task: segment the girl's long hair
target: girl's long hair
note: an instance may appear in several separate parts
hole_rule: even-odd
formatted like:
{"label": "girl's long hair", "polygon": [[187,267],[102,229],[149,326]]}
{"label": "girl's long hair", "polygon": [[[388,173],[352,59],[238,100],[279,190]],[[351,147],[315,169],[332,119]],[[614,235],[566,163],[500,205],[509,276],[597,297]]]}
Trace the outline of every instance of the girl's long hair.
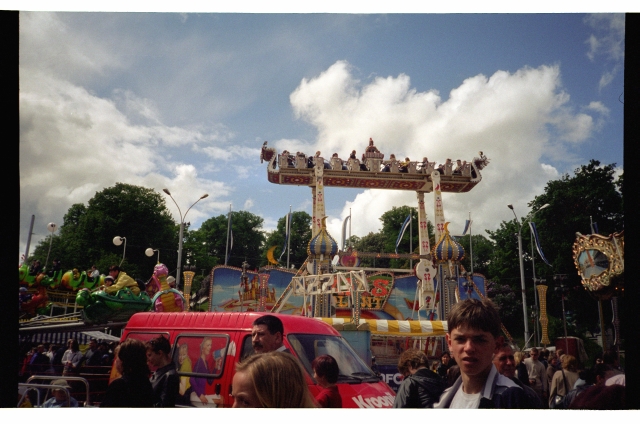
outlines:
{"label": "girl's long hair", "polygon": [[243,372],[247,374],[253,383],[255,392],[262,407],[271,408],[309,408],[317,407],[309,391],[302,368],[297,359],[289,353],[279,352],[270,352],[262,354],[253,355],[236,365],[236,372]]}

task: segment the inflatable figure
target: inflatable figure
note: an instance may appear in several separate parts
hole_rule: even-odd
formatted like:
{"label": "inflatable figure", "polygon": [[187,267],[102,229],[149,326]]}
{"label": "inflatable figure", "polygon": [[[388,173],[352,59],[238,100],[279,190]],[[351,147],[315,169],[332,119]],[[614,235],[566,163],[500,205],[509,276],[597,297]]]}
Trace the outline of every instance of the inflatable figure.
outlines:
{"label": "inflatable figure", "polygon": [[138,295],[133,294],[129,288],[125,288],[118,291],[114,294],[108,294],[102,290],[92,291],[86,288],[82,288],[78,293],[76,297],[76,303],[84,308],[82,312],[83,321],[88,324],[103,323],[109,321],[127,321],[134,313],[147,311],[151,310],[152,302],[147,293],[143,291]]}
{"label": "inflatable figure", "polygon": [[152,299],[154,311],[159,312],[181,312],[185,310],[186,303],[182,294],[177,290],[170,287],[167,281],[168,273],[167,267],[163,263],[159,263],[155,266],[153,275],[150,284],[155,288],[155,294]]}

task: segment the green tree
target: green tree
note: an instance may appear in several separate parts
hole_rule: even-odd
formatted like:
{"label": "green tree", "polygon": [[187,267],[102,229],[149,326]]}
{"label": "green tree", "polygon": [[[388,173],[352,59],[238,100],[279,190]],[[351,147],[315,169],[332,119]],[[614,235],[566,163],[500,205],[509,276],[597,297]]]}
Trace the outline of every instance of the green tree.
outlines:
{"label": "green tree", "polygon": [[471,272],[471,253],[473,253],[473,272],[483,274],[485,277],[489,275],[488,270],[491,258],[495,247],[492,241],[480,234],[476,235],[466,235],[461,237],[457,237],[457,241],[461,244],[465,251],[465,256],[462,263],[467,271]]}
{"label": "green tree", "polygon": [[[411,220],[410,227],[407,228],[398,246],[398,253],[419,253],[419,241],[418,214],[417,209],[409,206],[402,206],[398,207],[394,207],[389,211],[385,212],[380,218],[383,224],[381,234],[384,239],[384,243],[383,247],[385,253],[395,253],[397,239],[403,224],[408,215],[411,214]],[[390,267],[395,268],[409,268],[410,259],[390,259]],[[434,247],[435,239],[432,222],[427,221],[430,246]],[[417,261],[413,260],[414,266]]]}
{"label": "green tree", "polygon": [[[246,211],[233,211],[231,214],[233,246],[229,240],[229,258],[226,265],[240,267],[245,260],[249,263],[250,267],[257,267],[260,261],[261,255],[265,240],[265,236],[262,230],[263,218]],[[190,239],[194,244],[189,243],[189,248],[193,248],[195,254],[194,259],[214,266],[223,264],[227,247],[228,214],[210,218],[201,225],[200,229],[190,232]]]}
{"label": "green tree", "polygon": [[521,297],[517,296],[513,289],[508,284],[500,284],[489,280],[485,280],[486,291],[487,295],[498,307],[501,320],[511,335],[519,334],[523,334]]}
{"label": "green tree", "polygon": [[[372,232],[360,238],[356,236],[349,237],[349,245],[353,247],[353,250],[358,252],[377,253],[385,253],[384,249],[385,239],[381,232],[375,233]],[[389,268],[390,260],[389,258],[384,258],[362,257],[360,263],[360,267],[366,267]]]}
{"label": "green tree", "polygon": [[[520,283],[519,260],[518,245],[517,241],[518,225],[515,220],[510,221],[504,221],[500,223],[500,227],[494,231],[486,230],[490,240],[494,247],[487,268],[487,273],[493,281],[502,285],[508,285],[516,291],[519,291]],[[523,231],[523,246],[528,246],[528,232]],[[532,274],[525,269],[525,275],[532,275]],[[524,241],[527,236],[527,242]]]}
{"label": "green tree", "polygon": [[[290,247],[289,262],[297,267],[301,266],[308,256],[307,249],[312,234],[311,223],[312,217],[307,213],[303,211],[292,212],[290,240]],[[262,266],[269,264],[267,257],[267,250],[273,246],[277,246],[273,253],[276,260],[282,255],[285,241],[285,235],[286,217],[283,217],[278,220],[277,229],[266,236],[265,248],[262,254],[261,263]],[[285,251],[280,262],[281,266],[286,266],[286,262],[287,252]]]}
{"label": "green tree", "polygon": [[[392,209],[384,213],[380,218],[382,225],[381,233],[384,239],[384,243],[383,247],[385,253],[395,253],[396,245],[401,228],[407,216],[411,215],[411,221],[398,245],[398,253],[411,253],[416,250],[419,250],[418,233],[418,224],[417,209],[407,206],[394,207]],[[395,268],[409,268],[409,259],[390,259],[390,267]],[[411,234],[413,237],[411,241]]]}
{"label": "green tree", "polygon": [[[545,279],[549,289],[547,293],[547,312],[550,317],[562,319],[561,295],[556,289],[560,280],[554,280],[554,276],[560,275],[567,276],[563,283],[570,288],[565,298],[565,309],[573,311],[577,330],[596,330],[598,323],[597,302],[582,286],[573,261],[572,247],[576,237],[576,232],[589,233],[591,219],[598,224],[600,234],[606,235],[623,230],[622,194],[619,190],[622,186],[623,176],[615,179],[615,164],[601,166],[599,161],[593,160],[576,169],[574,175],[564,175],[560,179],[549,181],[543,193],[528,204],[533,212],[548,203],[548,207],[537,212],[533,219],[537,228],[543,253],[550,262],[551,266],[544,263],[535,251],[535,274],[538,279]],[[520,272],[517,239],[519,224],[514,220],[502,223],[497,231],[487,231],[495,247],[488,268],[488,276],[498,284],[509,285],[514,292],[520,293]],[[527,225],[521,230],[526,293],[529,308],[533,307],[534,298],[533,285],[533,271],[531,253],[531,232]],[[605,308],[605,322],[610,322],[610,308]],[[526,222],[526,217],[520,217],[520,223]]]}
{"label": "green tree", "polygon": [[[550,287],[556,286],[553,277],[559,274],[568,276],[563,282],[570,288],[565,300],[565,309],[573,311],[577,328],[594,330],[599,324],[597,309],[597,301],[582,287],[580,278],[574,265],[572,247],[576,237],[576,231],[586,235],[591,232],[591,220],[597,224],[600,234],[607,236],[624,228],[622,193],[618,190],[622,187],[623,175],[615,179],[615,164],[601,165],[599,161],[591,160],[588,165],[583,165],[576,169],[573,176],[566,174],[561,179],[548,182],[543,194],[535,198],[529,205],[534,211],[548,202],[550,206],[537,213],[535,219],[544,253],[553,266],[549,267],[540,261],[536,261],[536,275],[546,279]],[[555,316],[562,317],[560,293],[551,289],[547,308]],[[611,308],[603,308],[608,321]]]}
{"label": "green tree", "polygon": [[[164,197],[152,189],[116,182],[116,185],[97,192],[87,205],[75,204],[69,209],[60,228],[60,236],[54,236],[55,252],[52,247],[51,258],[60,258],[64,269],[76,268],[86,271],[92,264],[96,264],[101,272],[106,273],[108,266],[119,263],[124,252],[127,256],[121,267],[130,275],[136,278],[146,279],[151,276],[156,261],[146,256],[143,252],[149,247],[160,249],[162,253],[161,261],[168,264],[177,263],[177,226],[166,207]],[[49,245],[47,238],[37,246],[34,252],[34,257],[42,260],[46,258]],[[114,246],[113,241],[114,236],[126,237],[126,253],[123,246]]]}
{"label": "green tree", "polygon": [[[188,227],[184,230],[185,240],[183,244],[183,252],[185,252],[185,257],[183,257],[183,262],[185,266],[192,266],[196,268],[195,272],[207,274],[213,267],[220,263],[224,263],[224,250],[220,256],[215,256],[209,248],[207,234],[205,231],[195,230],[188,231]],[[196,277],[194,277],[192,288],[195,284]],[[226,226],[224,238],[226,239]]]}

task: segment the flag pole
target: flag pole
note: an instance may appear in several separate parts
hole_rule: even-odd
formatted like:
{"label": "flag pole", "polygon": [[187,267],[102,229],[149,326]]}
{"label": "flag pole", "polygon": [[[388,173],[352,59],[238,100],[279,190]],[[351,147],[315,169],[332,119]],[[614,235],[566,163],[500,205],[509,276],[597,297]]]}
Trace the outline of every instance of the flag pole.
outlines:
{"label": "flag pole", "polygon": [[289,269],[290,265],[290,243],[291,235],[290,233],[292,217],[292,211],[291,213],[292,208],[290,204],[289,220],[288,218],[287,221],[286,235],[287,239],[287,269]]}
{"label": "flag pole", "polygon": [[[604,325],[604,321],[602,305],[602,300],[598,298],[598,311],[599,319],[601,334],[601,340],[603,351],[607,350],[607,343],[605,330]],[[594,228],[592,216],[590,216],[590,224],[591,234],[595,234],[596,232]]]}
{"label": "flag pole", "polygon": [[469,227],[470,247],[470,257],[471,271],[472,276],[473,274],[473,260],[472,241],[472,224],[471,220],[470,211],[469,212]]}
{"label": "flag pole", "polygon": [[229,240],[230,231],[231,213],[231,203],[230,205],[228,215],[228,224],[226,241],[225,258],[224,264],[226,267],[228,260]]}
{"label": "flag pole", "polygon": [[[350,211],[349,218],[350,216],[349,223],[349,241],[352,235],[351,230],[352,217],[351,214],[351,209],[350,207]],[[346,244],[349,245],[349,243]]]}
{"label": "flag pole", "polygon": [[[413,253],[412,242],[412,208],[410,208],[410,215],[409,213],[410,219],[410,223],[409,221],[410,227],[410,249],[409,253]],[[413,260],[414,259],[410,258],[410,268],[412,271],[413,267]]]}

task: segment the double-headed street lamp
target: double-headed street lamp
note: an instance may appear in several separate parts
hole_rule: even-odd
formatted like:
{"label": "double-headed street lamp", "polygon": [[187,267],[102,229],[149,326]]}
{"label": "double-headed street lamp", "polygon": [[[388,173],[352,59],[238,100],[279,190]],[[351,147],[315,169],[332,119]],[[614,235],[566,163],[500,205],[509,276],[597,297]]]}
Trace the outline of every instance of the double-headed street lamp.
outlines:
{"label": "double-headed street lamp", "polygon": [[516,222],[519,226],[518,237],[518,247],[520,271],[522,297],[524,320],[524,326],[525,350],[528,346],[529,338],[528,317],[527,310],[526,291],[523,261],[522,242],[522,229],[527,222],[531,220],[536,213],[551,205],[545,204],[535,211],[530,212],[525,218],[522,224],[519,223],[518,218],[515,212],[513,205],[509,203],[508,208],[511,209],[516,219]]}
{"label": "double-headed street lamp", "polygon": [[163,191],[173,200],[175,204],[178,209],[180,216],[179,244],[178,252],[178,256],[176,276],[176,288],[180,288],[181,274],[181,259],[183,244],[183,235],[185,220],[187,214],[192,207],[201,200],[209,196],[208,194],[204,194],[189,207],[183,216],[181,211],[177,203],[167,188],[164,188]]}

